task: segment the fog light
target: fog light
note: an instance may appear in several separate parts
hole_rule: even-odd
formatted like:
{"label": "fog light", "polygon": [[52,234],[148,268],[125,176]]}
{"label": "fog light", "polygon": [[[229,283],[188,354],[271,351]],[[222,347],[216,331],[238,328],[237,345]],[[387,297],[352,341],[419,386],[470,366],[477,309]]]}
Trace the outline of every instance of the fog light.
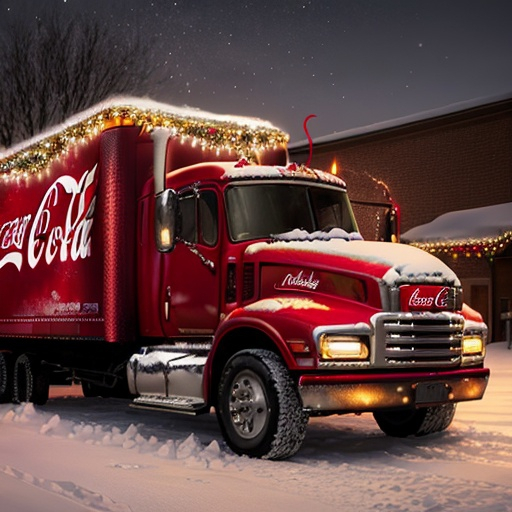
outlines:
{"label": "fog light", "polygon": [[368,358],[369,354],[369,350],[367,344],[357,336],[330,335],[324,334],[320,338],[320,354],[322,359],[360,360],[364,360]]}
{"label": "fog light", "polygon": [[469,336],[463,336],[462,349],[464,355],[473,355],[482,353],[484,349],[484,344],[483,340],[480,336],[473,335]]}

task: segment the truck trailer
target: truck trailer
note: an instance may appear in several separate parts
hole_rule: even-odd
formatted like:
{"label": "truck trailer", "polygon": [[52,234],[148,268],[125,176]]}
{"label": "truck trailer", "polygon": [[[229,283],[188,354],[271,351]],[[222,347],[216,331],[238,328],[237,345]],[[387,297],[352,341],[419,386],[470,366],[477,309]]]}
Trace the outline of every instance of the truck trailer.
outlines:
{"label": "truck trailer", "polygon": [[422,435],[442,431],[450,425],[458,402],[482,398],[490,375],[484,363],[487,328],[480,315],[463,304],[461,283],[452,270],[431,254],[403,244],[362,240],[343,180],[336,175],[288,162],[287,135],[265,120],[219,115],[133,98],[118,98],[93,107],[52,130],[0,154],[0,401],[46,403],[50,385],[68,379],[81,382],[84,395],[130,397],[133,406],[194,414],[215,412],[226,443],[237,454],[272,459],[289,458],[301,448],[310,416],[371,412],[383,432],[392,436]]}

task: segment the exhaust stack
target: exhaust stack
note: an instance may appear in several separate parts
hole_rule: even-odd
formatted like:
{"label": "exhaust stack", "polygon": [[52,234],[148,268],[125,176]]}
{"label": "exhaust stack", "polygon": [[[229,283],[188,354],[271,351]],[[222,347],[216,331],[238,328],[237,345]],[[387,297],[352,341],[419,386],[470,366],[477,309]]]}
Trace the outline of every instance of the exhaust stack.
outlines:
{"label": "exhaust stack", "polygon": [[171,134],[171,130],[167,128],[155,128],[151,135],[154,143],[153,156],[154,154],[153,171],[155,191],[155,195],[162,193],[165,189],[165,166],[166,158],[167,142]]}

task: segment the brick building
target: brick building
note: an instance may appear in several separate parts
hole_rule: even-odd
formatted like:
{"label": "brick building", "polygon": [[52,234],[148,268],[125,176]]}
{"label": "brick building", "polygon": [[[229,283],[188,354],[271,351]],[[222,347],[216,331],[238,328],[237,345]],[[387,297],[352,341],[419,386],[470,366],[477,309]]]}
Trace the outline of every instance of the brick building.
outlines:
{"label": "brick building", "polygon": [[[372,177],[372,184],[380,183],[381,194],[392,196],[400,208],[402,234],[417,226],[429,223],[441,215],[451,212],[512,202],[512,94],[503,97],[460,103],[441,109],[315,139],[311,163],[313,167],[329,170],[334,162],[337,167],[337,173],[347,181],[350,196],[357,199],[368,197],[368,177]],[[503,339],[505,325],[499,314],[512,310],[512,248],[508,238],[500,249],[491,253],[475,249],[490,241],[468,238],[465,242],[474,242],[475,251],[467,244],[461,253],[461,245],[445,239],[435,253],[456,271],[463,283],[466,302],[481,312],[491,328],[494,340]],[[304,163],[309,157],[308,144],[290,145],[290,160]],[[371,195],[376,196],[375,186],[371,185]],[[512,232],[512,217],[508,226]]]}

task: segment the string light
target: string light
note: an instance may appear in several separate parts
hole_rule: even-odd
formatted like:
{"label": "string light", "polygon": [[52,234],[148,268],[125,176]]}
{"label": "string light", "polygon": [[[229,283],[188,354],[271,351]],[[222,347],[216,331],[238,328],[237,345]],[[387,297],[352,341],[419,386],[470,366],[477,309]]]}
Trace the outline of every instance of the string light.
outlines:
{"label": "string light", "polygon": [[66,153],[76,144],[86,142],[108,128],[123,126],[139,126],[142,132],[150,133],[157,127],[170,128],[176,136],[186,139],[191,138],[204,149],[233,150],[239,154],[252,158],[262,149],[276,148],[285,145],[288,141],[288,135],[276,128],[265,126],[258,126],[253,123],[241,126],[240,122],[219,120],[199,116],[177,114],[156,108],[145,108],[129,105],[124,106],[118,105],[104,108],[81,121],[73,124],[56,133],[42,138],[19,151],[0,158],[0,172],[2,176],[18,177],[41,173],[55,160]]}
{"label": "string light", "polygon": [[469,258],[472,257],[480,258],[485,257],[492,260],[495,255],[503,251],[508,245],[512,243],[512,231],[507,231],[496,237],[486,237],[478,239],[471,239],[440,242],[412,242],[409,244],[424,250],[432,254],[450,254],[454,260],[463,257]]}

